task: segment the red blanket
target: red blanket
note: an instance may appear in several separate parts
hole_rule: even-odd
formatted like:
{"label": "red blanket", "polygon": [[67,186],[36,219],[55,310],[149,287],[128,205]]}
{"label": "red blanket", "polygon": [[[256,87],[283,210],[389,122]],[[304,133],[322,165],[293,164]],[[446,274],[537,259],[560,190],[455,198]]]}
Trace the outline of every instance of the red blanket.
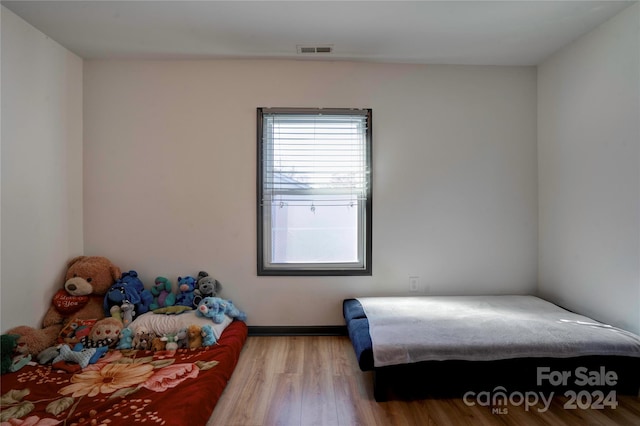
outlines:
{"label": "red blanket", "polygon": [[74,374],[66,373],[48,366],[28,365],[16,372],[1,376],[1,403],[0,419],[3,425],[69,425],[78,424],[133,425],[143,423],[149,425],[205,425],[208,420],[234,369],[247,336],[247,325],[240,321],[233,321],[225,330],[216,345],[204,348],[154,352],[146,351],[110,351],[97,362]]}

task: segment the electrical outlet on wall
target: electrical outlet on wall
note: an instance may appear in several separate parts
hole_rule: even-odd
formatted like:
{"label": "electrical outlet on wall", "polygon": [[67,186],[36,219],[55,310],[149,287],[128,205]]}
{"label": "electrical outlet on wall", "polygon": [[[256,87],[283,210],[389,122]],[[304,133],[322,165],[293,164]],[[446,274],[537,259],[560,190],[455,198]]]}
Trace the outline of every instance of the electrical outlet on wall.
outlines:
{"label": "electrical outlet on wall", "polygon": [[409,275],[409,293],[419,293],[428,294],[430,291],[430,285],[423,280],[420,276],[414,275]]}
{"label": "electrical outlet on wall", "polygon": [[420,277],[418,276],[409,276],[409,291],[412,292],[419,292],[420,290]]}

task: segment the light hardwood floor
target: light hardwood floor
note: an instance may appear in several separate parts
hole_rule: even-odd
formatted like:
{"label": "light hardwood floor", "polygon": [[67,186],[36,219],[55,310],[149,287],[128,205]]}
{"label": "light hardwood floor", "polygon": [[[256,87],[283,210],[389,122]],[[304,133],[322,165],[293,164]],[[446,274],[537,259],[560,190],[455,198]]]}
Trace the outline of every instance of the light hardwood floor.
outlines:
{"label": "light hardwood floor", "polygon": [[565,397],[555,397],[548,411],[540,413],[541,404],[526,411],[523,406],[508,405],[506,414],[492,413],[491,407],[469,406],[460,399],[431,399],[411,401],[394,400],[378,404],[373,397],[371,372],[363,373],[359,369],[348,337],[313,336],[255,337],[248,338],[234,373],[214,411],[208,426],[293,425],[297,426],[412,425],[438,426],[455,425],[640,425],[640,398],[617,395],[618,407],[600,410],[588,409],[567,410],[563,407],[566,401]]}

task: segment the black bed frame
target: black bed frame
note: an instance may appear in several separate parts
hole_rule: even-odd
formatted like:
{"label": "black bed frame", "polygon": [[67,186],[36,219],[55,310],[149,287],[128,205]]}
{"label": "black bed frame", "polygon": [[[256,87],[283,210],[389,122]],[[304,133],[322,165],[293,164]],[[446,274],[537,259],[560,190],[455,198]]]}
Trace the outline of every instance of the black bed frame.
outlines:
{"label": "black bed frame", "polygon": [[[395,399],[454,398],[462,397],[468,392],[490,392],[501,387],[507,392],[542,392],[546,395],[564,395],[569,391],[577,392],[585,390],[592,394],[596,389],[606,394],[613,391],[621,395],[640,396],[640,360],[636,358],[619,357],[589,356],[570,358],[522,358],[491,361],[428,361],[410,364],[373,368],[373,387],[375,400],[379,402]],[[565,385],[551,382],[544,378],[538,386],[538,375],[543,372],[552,372],[556,375],[567,371],[570,375]],[[615,372],[617,378],[614,385],[590,374],[605,377],[608,372]],[[588,383],[584,384],[576,383],[586,376],[591,380],[600,381],[601,384]]]}

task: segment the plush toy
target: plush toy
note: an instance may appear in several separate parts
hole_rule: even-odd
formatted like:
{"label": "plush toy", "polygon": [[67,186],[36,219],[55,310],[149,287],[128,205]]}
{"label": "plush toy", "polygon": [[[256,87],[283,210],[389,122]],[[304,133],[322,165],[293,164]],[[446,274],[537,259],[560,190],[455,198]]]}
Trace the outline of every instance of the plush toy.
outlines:
{"label": "plush toy", "polygon": [[163,277],[156,277],[154,284],[151,288],[151,292],[154,297],[153,301],[150,306],[150,309],[153,310],[164,307],[171,306],[175,305],[175,295],[172,291],[172,284],[167,278]]}
{"label": "plush toy", "polygon": [[126,301],[120,306],[122,318],[122,323],[124,327],[126,327],[130,325],[133,320],[133,316],[135,315],[134,309],[134,305],[131,303],[127,301]]}
{"label": "plush toy", "polygon": [[58,345],[50,347],[42,351],[37,355],[37,359],[38,363],[44,365],[52,362],[60,353],[60,349],[64,344],[58,344]]}
{"label": "plush toy", "polygon": [[19,335],[18,344],[22,348],[24,352],[35,356],[43,350],[55,344],[62,327],[61,325],[52,325],[41,329],[37,329],[27,326],[18,326],[11,329],[7,330],[7,334],[14,334]]}
{"label": "plush toy", "polygon": [[138,327],[133,338],[132,343],[132,349],[145,350],[149,350],[151,347],[151,343],[156,336],[155,333],[149,331],[143,327]]}
{"label": "plush toy", "polygon": [[32,358],[31,354],[17,354],[19,355],[15,355],[12,359],[12,363],[10,369],[11,372],[15,372],[19,370],[30,362]]}
{"label": "plush toy", "polygon": [[79,256],[69,262],[65,280],[64,289],[60,291],[54,296],[53,303],[43,320],[44,327],[54,324],[61,324],[68,318],[89,319],[100,319],[105,317],[102,307],[104,296],[108,289],[120,275],[120,269],[105,257],[93,256]]}
{"label": "plush toy", "polygon": [[0,349],[1,365],[0,374],[3,374],[17,371],[29,362],[31,361],[31,354],[22,352],[18,342],[20,336],[16,334],[4,334],[0,336]]}
{"label": "plush toy", "polygon": [[186,327],[181,329],[180,329],[176,335],[176,340],[179,349],[189,348],[188,330]]}
{"label": "plush toy", "polygon": [[184,306],[178,305],[173,305],[175,306],[171,306],[162,308],[154,309],[152,312],[156,314],[174,315],[178,315],[185,312],[193,310],[191,307]]}
{"label": "plush toy", "polygon": [[176,334],[166,334],[160,339],[165,342],[166,342],[166,350],[170,351],[174,351],[178,349],[178,345],[177,341]]}
{"label": "plush toy", "polygon": [[73,351],[68,345],[61,345],[59,355],[53,360],[53,364],[63,361],[79,364],[81,368],[84,368],[91,364],[95,363],[108,349],[107,347],[97,348],[83,348],[79,343]]}
{"label": "plush toy", "polygon": [[104,346],[109,347],[115,346],[118,342],[119,338],[119,334],[123,327],[122,322],[115,318],[110,317],[96,323],[87,337],[81,339],[82,345],[86,348],[95,348]]}
{"label": "plush toy", "polygon": [[14,351],[18,344],[19,335],[9,334],[4,334],[0,336],[0,345],[1,367],[0,374],[4,374],[11,371],[10,368],[11,368]]}
{"label": "plush toy", "polygon": [[204,297],[200,303],[196,312],[196,316],[203,317],[207,317],[212,319],[216,323],[222,323],[224,319],[224,307],[220,302],[222,299],[215,297]]}
{"label": "plush toy", "polygon": [[195,278],[190,276],[183,277],[178,277],[178,294],[176,300],[176,305],[187,306],[191,307],[193,304],[195,287],[197,283]]}
{"label": "plush toy", "polygon": [[166,341],[162,340],[162,338],[160,337],[156,337],[152,339],[151,346],[151,350],[154,351],[162,351],[166,349]]}
{"label": "plush toy", "polygon": [[120,350],[121,349],[131,349],[133,345],[133,331],[129,328],[124,328],[120,333],[120,338],[118,343],[116,347],[116,349]]}
{"label": "plush toy", "polygon": [[201,329],[201,334],[203,339],[202,341],[202,345],[205,346],[211,346],[215,344],[216,343],[216,339],[215,335],[213,331],[213,327],[209,325],[204,325]]}
{"label": "plush toy", "polygon": [[187,327],[188,341],[188,345],[190,349],[198,348],[202,346],[202,342],[201,327],[194,324]]}
{"label": "plush toy", "polygon": [[146,289],[141,281],[138,277],[138,273],[134,270],[131,270],[127,272],[123,272],[120,280],[126,285],[134,288],[134,290],[138,292],[140,296],[140,302],[135,305],[135,313],[138,315],[148,312],[150,310],[150,306],[153,301],[153,296],[150,290]]}
{"label": "plush toy", "polygon": [[16,334],[21,335],[17,343],[26,345],[26,351],[34,356],[43,350],[54,345],[61,330],[65,324],[74,319],[93,319],[102,320],[105,316],[103,305],[104,296],[108,289],[121,276],[120,269],[105,257],[95,256],[80,256],[72,259],[68,264],[63,288],[54,295],[51,306],[46,313],[43,320],[43,328],[39,329],[26,326],[21,326],[8,330],[6,334]]}
{"label": "plush toy", "polygon": [[83,337],[88,336],[91,330],[97,321],[98,320],[92,319],[84,320],[76,318],[66,324],[59,334],[57,341],[59,343],[65,343],[70,345],[74,345],[79,342]]}
{"label": "plush toy", "polygon": [[121,309],[120,306],[116,305],[115,305],[110,308],[110,313],[111,317],[116,319],[122,323],[123,322]]}
{"label": "plush toy", "polygon": [[139,304],[141,299],[139,293],[131,286],[125,284],[120,280],[118,280],[108,289],[103,300],[103,305],[105,316],[113,316],[113,307],[120,307],[123,303],[127,302],[135,304]]}
{"label": "plush toy", "polygon": [[104,346],[96,348],[95,354],[90,358],[89,364],[93,364],[97,362],[109,349],[108,347]]}
{"label": "plush toy", "polygon": [[62,345],[60,348],[59,353],[57,357],[53,359],[52,363],[55,364],[61,361],[64,361],[77,364],[82,368],[88,366],[90,360],[92,359],[96,352],[96,348],[83,348],[81,343],[78,350],[73,350],[67,345]]}
{"label": "plush toy", "polygon": [[151,304],[153,300],[153,296],[150,291],[145,289],[140,279],[139,279],[136,271],[133,270],[123,273],[121,277],[109,288],[104,298],[103,305],[106,317],[111,315],[113,306],[120,306],[126,302],[134,304],[134,310],[133,314],[142,314],[148,312]]}
{"label": "plush toy", "polygon": [[224,320],[224,315],[244,321],[246,321],[246,314],[235,307],[232,301],[223,299],[216,297],[205,297],[200,303],[196,312],[196,315],[202,317],[207,317],[212,319],[214,323],[222,323]]}
{"label": "plush toy", "polygon": [[205,271],[200,271],[197,277],[197,287],[194,291],[194,295],[193,306],[197,307],[201,301],[205,297],[215,297],[219,294],[222,289],[222,285]]}

